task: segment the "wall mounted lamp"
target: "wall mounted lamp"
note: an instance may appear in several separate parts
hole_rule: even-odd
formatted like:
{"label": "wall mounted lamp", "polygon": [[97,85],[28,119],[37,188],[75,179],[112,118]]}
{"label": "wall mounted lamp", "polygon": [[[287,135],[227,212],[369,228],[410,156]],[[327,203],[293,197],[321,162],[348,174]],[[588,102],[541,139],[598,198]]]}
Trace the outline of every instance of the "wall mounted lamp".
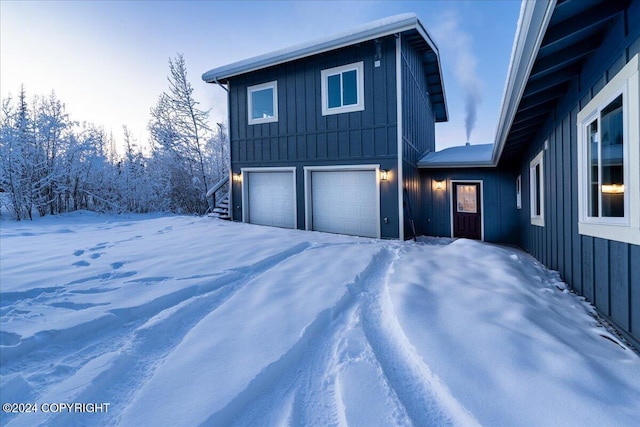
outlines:
{"label": "wall mounted lamp", "polygon": [[388,179],[388,170],[381,169],[380,172],[380,180],[385,181],[389,180]]}
{"label": "wall mounted lamp", "polygon": [[242,181],[242,177],[241,173],[234,173],[233,176],[233,181],[236,182],[240,182]]}
{"label": "wall mounted lamp", "polygon": [[441,191],[445,189],[445,186],[444,181],[440,180],[441,181],[435,181],[435,189]]}

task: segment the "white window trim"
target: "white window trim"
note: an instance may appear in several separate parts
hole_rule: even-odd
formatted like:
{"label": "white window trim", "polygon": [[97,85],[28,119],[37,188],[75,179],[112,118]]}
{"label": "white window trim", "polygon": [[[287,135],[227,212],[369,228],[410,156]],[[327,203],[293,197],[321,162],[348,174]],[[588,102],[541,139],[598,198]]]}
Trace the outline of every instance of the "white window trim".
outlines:
{"label": "white window trim", "polygon": [[[328,69],[321,70],[321,99],[322,114],[323,116],[364,110],[364,72],[363,61],[358,62]],[[340,74],[352,70],[356,70],[357,92],[357,103],[352,105],[328,108],[328,94],[327,81],[329,76]]]}
{"label": "white window trim", "polygon": [[305,230],[310,231],[313,229],[312,213],[312,172],[325,171],[376,171],[376,210],[375,214],[377,219],[377,238],[381,238],[380,205],[380,164],[364,164],[362,165],[343,165],[321,166],[304,166],[304,192],[305,214]]}
{"label": "white window trim", "polygon": [[292,229],[297,229],[297,201],[296,178],[296,167],[249,167],[247,168],[241,168],[242,196],[242,222],[246,223],[250,223],[249,212],[249,196],[248,187],[251,172],[257,172],[261,173],[268,172],[292,172],[292,183],[294,203],[294,220]]}
{"label": "white window trim", "polygon": [[518,175],[516,179],[516,208],[518,209],[522,209],[522,179],[521,175]]}
{"label": "white window trim", "polygon": [[[530,212],[531,224],[541,227],[545,227],[545,194],[544,189],[545,185],[544,170],[544,155],[545,151],[543,148],[530,163],[529,173],[530,183],[529,187],[530,199]],[[535,169],[538,164],[540,167],[540,188],[537,188],[535,177]],[[540,195],[540,215],[535,214],[536,195],[538,191]],[[547,143],[545,142],[545,147]]]}
{"label": "white window trim", "polygon": [[[637,53],[577,115],[578,183],[578,207],[579,211],[578,226],[579,234],[634,244],[640,244],[640,167],[640,98],[639,94],[640,88],[639,57]],[[588,152],[585,143],[587,137],[586,126],[599,116],[601,110],[622,93],[623,96],[623,132],[624,144],[623,149],[624,161],[625,209],[624,218],[588,217],[588,196],[589,186],[587,181],[588,177]]]}
{"label": "white window trim", "polygon": [[[248,119],[248,124],[251,125],[275,122],[279,121],[278,120],[278,98],[277,81],[272,81],[261,84],[247,87],[247,99],[248,109],[247,113]],[[253,105],[252,104],[252,93],[270,88],[273,89],[273,105],[274,115],[273,117],[259,118],[256,119],[252,118]]]}

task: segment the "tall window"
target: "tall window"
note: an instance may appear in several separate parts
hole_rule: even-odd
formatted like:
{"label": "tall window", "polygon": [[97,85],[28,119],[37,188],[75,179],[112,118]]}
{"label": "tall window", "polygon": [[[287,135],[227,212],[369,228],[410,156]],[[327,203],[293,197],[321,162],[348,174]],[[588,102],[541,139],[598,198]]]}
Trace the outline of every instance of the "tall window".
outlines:
{"label": "tall window", "polygon": [[517,210],[522,208],[521,185],[522,181],[521,179],[521,175],[518,175],[516,179],[516,206]]}
{"label": "tall window", "polygon": [[624,217],[624,146],[623,123],[623,98],[622,93],[605,107],[587,126],[587,135],[586,148],[588,159],[587,178],[589,185],[588,197],[587,216],[593,218]]}
{"label": "tall window", "polygon": [[606,84],[578,114],[577,118],[578,134],[578,169],[579,233],[591,236],[631,243],[640,244],[640,174],[638,166],[640,159],[638,112],[640,108],[638,54]]}
{"label": "tall window", "polygon": [[277,100],[277,81],[268,82],[268,83],[247,87],[248,111],[248,123],[251,125],[278,121]]}
{"label": "tall window", "polygon": [[356,63],[324,70],[321,71],[322,114],[327,115],[364,110],[364,85],[363,62]]}
{"label": "tall window", "polygon": [[545,227],[544,216],[544,149],[530,162],[530,210],[531,224],[533,225]]}

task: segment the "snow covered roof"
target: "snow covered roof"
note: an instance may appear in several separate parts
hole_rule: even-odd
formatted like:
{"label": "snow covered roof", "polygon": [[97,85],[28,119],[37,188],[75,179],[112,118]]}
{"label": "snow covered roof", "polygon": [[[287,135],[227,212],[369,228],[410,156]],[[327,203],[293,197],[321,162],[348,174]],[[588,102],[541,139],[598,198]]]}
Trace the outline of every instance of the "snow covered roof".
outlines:
{"label": "snow covered roof", "polygon": [[432,52],[428,60],[437,67],[437,75],[429,76],[431,94],[437,121],[447,121],[448,117],[439,54],[436,45],[415,14],[411,13],[405,13],[370,22],[340,33],[243,60],[209,70],[202,75],[202,79],[208,83],[227,83],[229,78],[268,67],[289,62],[321,53],[390,35],[400,33],[410,32],[417,36],[411,38],[410,42],[415,45],[419,45],[420,50]]}
{"label": "snow covered roof", "polygon": [[492,155],[494,144],[481,144],[477,145],[469,145],[452,147],[439,151],[427,153],[418,162],[418,167],[423,168],[467,167],[482,167],[493,166],[492,159]]}

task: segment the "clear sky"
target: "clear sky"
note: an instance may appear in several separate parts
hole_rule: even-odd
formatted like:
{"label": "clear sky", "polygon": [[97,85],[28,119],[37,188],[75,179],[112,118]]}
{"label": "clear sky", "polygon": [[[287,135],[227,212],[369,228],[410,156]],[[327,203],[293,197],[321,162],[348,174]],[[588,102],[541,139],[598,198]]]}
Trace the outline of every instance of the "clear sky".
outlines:
{"label": "clear sky", "polygon": [[22,83],[25,87],[28,101],[33,95],[48,95],[53,89],[74,120],[92,122],[112,131],[117,140],[122,139],[122,125],[126,124],[140,143],[146,143],[151,109],[162,92],[167,90],[168,60],[183,52],[195,96],[202,109],[211,109],[211,123],[226,122],[226,93],[219,87],[202,82],[201,74],[212,68],[333,34],[370,21],[401,13],[412,12],[416,14],[439,47],[450,122],[436,124],[437,149],[464,144],[466,94],[471,93],[479,100],[476,123],[470,138],[471,144],[492,143],[494,138],[520,6],[520,0],[430,1],[128,1],[26,1],[0,0],[0,90],[3,99],[17,94]]}

